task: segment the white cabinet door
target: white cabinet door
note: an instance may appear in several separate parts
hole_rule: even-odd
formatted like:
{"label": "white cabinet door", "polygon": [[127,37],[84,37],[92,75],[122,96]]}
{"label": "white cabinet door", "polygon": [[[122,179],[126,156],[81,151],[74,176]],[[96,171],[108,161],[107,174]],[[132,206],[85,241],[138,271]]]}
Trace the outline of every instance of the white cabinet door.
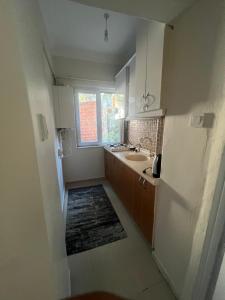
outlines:
{"label": "white cabinet door", "polygon": [[143,111],[143,107],[145,99],[146,91],[146,84],[147,62],[147,38],[148,22],[146,21],[141,20],[138,25],[136,39],[136,91],[135,95],[136,103],[135,107],[136,113],[139,113]]}
{"label": "white cabinet door", "polygon": [[157,113],[156,111],[162,109],[161,104],[161,91],[162,69],[163,59],[164,37],[165,24],[159,22],[153,21],[146,21],[142,20],[139,24],[137,32],[136,41],[136,84],[135,103],[136,117],[148,117],[152,116],[152,112]]}
{"label": "white cabinet door", "polygon": [[75,126],[75,118],[74,101],[74,97],[73,88],[69,87],[61,86],[53,86],[54,99],[54,103],[55,117],[56,128],[74,128]]}
{"label": "white cabinet door", "polygon": [[124,116],[127,116],[127,112],[128,92],[128,67],[124,67],[115,77],[115,91],[119,98],[117,99],[123,100],[123,105],[118,105],[118,113],[117,115],[118,119],[122,119],[126,117]]}
{"label": "white cabinet door", "polygon": [[157,110],[161,108],[161,90],[162,68],[163,58],[164,38],[165,24],[158,22],[150,21],[148,25],[148,36],[147,59],[147,65],[146,88],[146,101],[149,106],[149,110]]}
{"label": "white cabinet door", "polygon": [[129,94],[128,101],[128,117],[134,117],[135,115],[135,101],[136,83],[136,77],[135,73],[136,65],[136,59],[135,56],[129,64],[129,75],[128,92],[128,96]]}

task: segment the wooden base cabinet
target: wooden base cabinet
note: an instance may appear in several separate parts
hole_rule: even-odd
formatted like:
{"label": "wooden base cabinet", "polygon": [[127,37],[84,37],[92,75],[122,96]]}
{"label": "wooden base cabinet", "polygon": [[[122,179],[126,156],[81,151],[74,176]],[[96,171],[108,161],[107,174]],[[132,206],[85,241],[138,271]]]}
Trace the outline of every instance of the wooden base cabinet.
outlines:
{"label": "wooden base cabinet", "polygon": [[140,227],[146,238],[150,241],[152,241],[152,236],[154,217],[154,207],[155,191],[155,187],[148,182],[144,180],[138,175],[136,175],[135,186],[134,184],[135,189],[134,194],[137,214],[136,218],[137,218],[136,222]]}
{"label": "wooden base cabinet", "polygon": [[148,241],[152,242],[152,235],[154,219],[154,211],[155,191],[155,187],[144,179],[109,152],[105,149],[105,175],[111,184],[113,188],[128,211],[140,228]]}

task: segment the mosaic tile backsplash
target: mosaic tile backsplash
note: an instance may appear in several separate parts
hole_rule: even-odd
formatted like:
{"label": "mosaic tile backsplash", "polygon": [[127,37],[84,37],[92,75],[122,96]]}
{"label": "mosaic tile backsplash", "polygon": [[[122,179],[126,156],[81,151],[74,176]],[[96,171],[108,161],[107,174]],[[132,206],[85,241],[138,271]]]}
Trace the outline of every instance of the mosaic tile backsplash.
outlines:
{"label": "mosaic tile backsplash", "polygon": [[158,118],[153,118],[146,120],[131,120],[127,122],[126,127],[126,143],[131,143],[129,144],[135,145],[140,144],[141,148],[145,149],[149,151],[153,154],[154,153],[158,154],[161,153],[162,149],[163,127],[164,122],[164,118],[162,117],[156,117]]}

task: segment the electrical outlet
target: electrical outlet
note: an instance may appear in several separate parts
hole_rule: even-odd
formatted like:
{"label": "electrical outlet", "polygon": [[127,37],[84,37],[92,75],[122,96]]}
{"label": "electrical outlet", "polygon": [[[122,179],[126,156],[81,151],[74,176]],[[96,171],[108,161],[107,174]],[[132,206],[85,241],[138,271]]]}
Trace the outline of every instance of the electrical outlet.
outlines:
{"label": "electrical outlet", "polygon": [[204,114],[194,114],[191,116],[190,123],[191,127],[199,128],[203,128],[204,124]]}

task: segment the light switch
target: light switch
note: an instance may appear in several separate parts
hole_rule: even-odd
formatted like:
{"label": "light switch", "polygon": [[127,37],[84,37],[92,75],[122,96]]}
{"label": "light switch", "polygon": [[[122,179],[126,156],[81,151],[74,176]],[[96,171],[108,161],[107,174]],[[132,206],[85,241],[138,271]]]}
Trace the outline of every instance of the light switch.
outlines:
{"label": "light switch", "polygon": [[191,117],[190,121],[190,125],[193,127],[198,128],[203,128],[204,126],[204,118],[205,118],[204,114],[193,114]]}

